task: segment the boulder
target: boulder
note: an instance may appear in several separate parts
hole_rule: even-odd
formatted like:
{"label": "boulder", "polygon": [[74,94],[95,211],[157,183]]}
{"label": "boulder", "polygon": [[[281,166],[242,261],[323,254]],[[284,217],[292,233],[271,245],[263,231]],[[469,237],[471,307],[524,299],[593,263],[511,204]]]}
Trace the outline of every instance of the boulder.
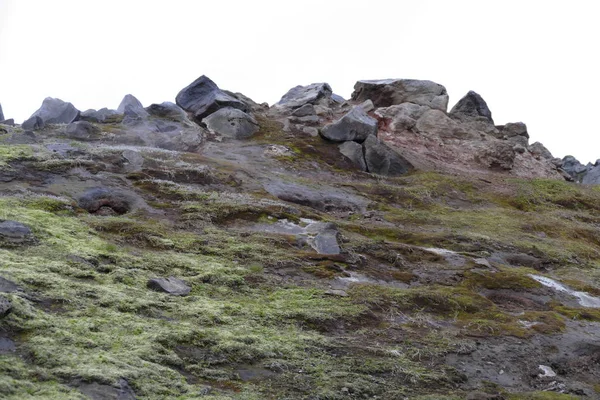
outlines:
{"label": "boulder", "polygon": [[516,153],[514,149],[514,144],[507,142],[494,140],[496,141],[489,143],[486,147],[475,156],[475,159],[489,168],[497,170],[511,170],[514,164]]}
{"label": "boulder", "polygon": [[86,210],[90,213],[102,215],[120,214],[124,214],[131,210],[132,206],[132,201],[127,195],[117,190],[100,187],[90,189],[85,192],[79,197],[78,202],[79,207]]}
{"label": "boulder", "polygon": [[517,122],[515,123],[508,123],[500,127],[499,132],[506,138],[510,138],[518,136],[523,136],[521,137],[530,138],[528,133],[526,124],[522,122]]}
{"label": "boulder", "polygon": [[0,121],[0,124],[11,126],[15,126],[15,123],[13,118],[9,118],[11,119],[8,119]]}
{"label": "boulder", "polygon": [[129,108],[133,110],[143,110],[144,108],[141,102],[134,96],[130,94],[126,94],[117,109],[117,113],[121,114],[125,114],[126,108]]}
{"label": "boulder", "polygon": [[363,171],[367,171],[367,166],[366,164],[362,145],[356,142],[352,141],[348,141],[339,145],[340,152],[347,158],[353,162],[358,167]]}
{"label": "boulder", "polygon": [[147,283],[147,287],[153,290],[167,293],[171,295],[181,296],[185,296],[189,294],[192,288],[184,281],[180,279],[173,277],[169,277],[167,278],[158,278],[150,279]]}
{"label": "boulder", "polygon": [[367,113],[372,111],[376,108],[375,107],[373,103],[369,98],[368,100],[366,100],[360,104],[358,106],[362,108]]}
{"label": "boulder", "polygon": [[228,108],[222,108],[206,117],[202,121],[210,131],[218,134],[236,139],[244,139],[250,137],[260,129],[257,121],[253,117],[238,109],[226,107]]}
{"label": "boulder", "polygon": [[302,106],[296,109],[292,112],[292,116],[298,117],[302,117],[316,115],[315,106],[309,103]]}
{"label": "boulder", "polygon": [[181,122],[188,121],[187,115],[185,111],[175,104],[171,102],[164,102],[160,104],[153,104],[146,108],[146,111],[151,115],[158,117]]}
{"label": "boulder", "polygon": [[274,181],[264,185],[266,191],[281,200],[310,207],[322,211],[363,211],[368,203],[366,199],[341,190],[328,187],[313,188],[298,184],[290,183],[286,183],[279,181]]}
{"label": "boulder", "polygon": [[89,122],[85,121],[79,121],[68,124],[65,130],[66,136],[72,139],[80,140],[84,141],[99,140],[101,132],[100,128],[97,127]]}
{"label": "boulder", "polygon": [[297,86],[289,90],[280,100],[276,105],[282,107],[291,108],[293,109],[298,108],[306,104],[316,104],[323,99],[331,99],[332,95],[332,90],[329,84],[325,83],[314,83],[306,86]]}
{"label": "boulder", "polygon": [[307,233],[311,235],[308,240],[309,245],[319,254],[323,254],[336,255],[341,253],[341,250],[338,241],[339,232],[335,224],[331,223],[315,222],[308,225],[306,228]]}
{"label": "boulder", "polygon": [[589,167],[582,164],[574,157],[569,155],[563,158],[561,167],[563,171],[570,175],[576,182],[581,182],[583,177],[588,171]]}
{"label": "boulder", "polygon": [[551,160],[554,158],[550,151],[541,143],[539,142],[535,142],[528,147],[529,152],[531,152],[535,158],[540,159],[544,159]]}
{"label": "boulder", "polygon": [[37,116],[33,116],[28,119],[22,123],[21,127],[26,131],[31,131],[36,130],[43,129],[45,126],[44,122],[41,117]]}
{"label": "boulder", "polygon": [[6,298],[4,296],[0,296],[0,319],[6,317],[12,310],[12,305],[10,301]]}
{"label": "boulder", "polygon": [[363,141],[370,135],[377,135],[377,120],[371,117],[360,107],[354,107],[350,112],[345,115],[339,120],[325,126],[321,131],[321,135],[326,139],[339,142],[348,141]]}
{"label": "boulder", "polygon": [[43,102],[41,108],[36,111],[32,116],[40,117],[45,124],[68,124],[78,120],[80,116],[80,111],[75,108],[71,103],[65,102],[59,99],[47,97]]}
{"label": "boulder", "polygon": [[598,160],[588,171],[583,177],[581,181],[581,183],[586,184],[600,184],[600,164]]}
{"label": "boulder", "polygon": [[376,107],[388,107],[397,104],[408,102],[440,110],[445,112],[448,104],[448,96],[445,87],[432,81],[423,80],[401,79],[388,79],[386,80],[363,80],[356,83],[351,97],[353,101],[361,102],[370,99]]}
{"label": "boulder", "polygon": [[368,172],[380,175],[393,176],[398,176],[403,175],[414,169],[413,165],[403,157],[381,141],[376,137],[372,135],[365,140],[363,144],[365,160]]}
{"label": "boulder", "polygon": [[247,104],[219,89],[215,83],[207,77],[203,75],[178,93],[176,100],[177,105],[189,113],[194,121],[200,123],[202,119],[222,108],[228,107],[240,110],[244,112],[250,111]]}
{"label": "boulder", "polygon": [[[397,105],[393,105],[389,107],[380,108],[375,111],[375,115],[385,120],[387,125],[392,132],[401,132],[407,130],[414,130],[418,120],[426,111],[431,109],[427,107],[412,103],[404,103]],[[444,114],[438,111],[439,113]]]}
{"label": "boulder", "polygon": [[335,102],[335,103],[342,104],[346,102],[346,100],[341,96],[334,93],[332,93],[331,98],[331,100]]}
{"label": "boulder", "polygon": [[35,238],[30,228],[27,226],[19,222],[10,220],[0,220],[0,247],[14,247],[23,245],[27,245],[35,243]]}
{"label": "boulder", "polygon": [[10,293],[15,292],[20,290],[19,286],[15,283],[11,281],[0,276],[0,293]]}
{"label": "boulder", "polygon": [[443,138],[465,138],[468,136],[468,132],[456,121],[452,119],[445,113],[439,110],[433,109],[429,109],[418,119],[413,129],[418,133],[436,136]]}
{"label": "boulder", "polygon": [[96,123],[110,123],[119,121],[121,117],[121,113],[120,113],[115,110],[111,110],[107,108],[103,108],[99,110],[90,109],[85,111],[81,113],[80,118],[81,121],[84,121]]}
{"label": "boulder", "polygon": [[480,118],[493,124],[492,114],[485,101],[480,95],[473,91],[469,91],[464,97],[460,99],[457,103],[451,110],[449,114],[452,117],[459,120],[480,119]]}

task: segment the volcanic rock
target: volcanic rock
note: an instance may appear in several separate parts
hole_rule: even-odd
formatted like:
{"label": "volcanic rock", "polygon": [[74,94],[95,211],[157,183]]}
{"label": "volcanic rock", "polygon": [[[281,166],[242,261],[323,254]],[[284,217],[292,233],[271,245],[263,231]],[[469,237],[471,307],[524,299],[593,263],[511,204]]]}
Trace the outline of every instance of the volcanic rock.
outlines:
{"label": "volcanic rock", "polygon": [[432,81],[422,80],[400,79],[387,79],[385,80],[364,80],[356,82],[352,96],[352,100],[360,102],[370,99],[376,107],[388,107],[392,105],[408,102],[429,107],[434,109],[438,109],[445,112],[447,108],[449,98],[445,87]]}

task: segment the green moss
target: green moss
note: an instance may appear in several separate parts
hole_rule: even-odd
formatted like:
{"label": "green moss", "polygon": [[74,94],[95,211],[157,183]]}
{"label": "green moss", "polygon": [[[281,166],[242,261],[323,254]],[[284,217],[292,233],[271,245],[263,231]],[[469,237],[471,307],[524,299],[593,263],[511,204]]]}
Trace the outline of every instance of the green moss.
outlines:
{"label": "green moss", "polygon": [[9,168],[9,164],[14,161],[24,160],[28,160],[33,159],[33,151],[31,146],[25,145],[0,145],[0,169],[5,169]]}
{"label": "green moss", "polygon": [[519,290],[537,288],[542,286],[541,284],[529,276],[529,274],[537,273],[536,271],[528,268],[509,268],[505,267],[498,271],[474,272],[466,272],[464,281],[461,284],[467,287],[472,288],[501,289],[508,289]]}
{"label": "green moss", "polygon": [[579,398],[575,396],[566,394],[562,394],[554,392],[530,392],[532,393],[511,394],[507,395],[509,400],[575,400]]}

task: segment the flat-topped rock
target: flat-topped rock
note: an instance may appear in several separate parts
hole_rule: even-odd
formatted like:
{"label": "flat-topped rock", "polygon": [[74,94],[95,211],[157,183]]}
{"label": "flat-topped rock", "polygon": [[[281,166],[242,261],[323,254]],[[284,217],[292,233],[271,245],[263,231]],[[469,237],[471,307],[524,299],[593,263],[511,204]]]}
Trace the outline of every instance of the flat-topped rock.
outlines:
{"label": "flat-topped rock", "polygon": [[332,90],[329,84],[325,83],[314,83],[306,86],[300,85],[292,88],[286,93],[276,105],[280,107],[292,108],[293,109],[301,107],[307,104],[316,104],[322,99],[331,99],[332,95]]}
{"label": "flat-topped rock", "polygon": [[361,80],[356,83],[352,95],[352,100],[359,102],[363,102],[370,99],[376,107],[388,107],[397,104],[408,102],[444,111],[446,111],[449,98],[445,87],[432,81],[424,80],[402,79],[385,79],[383,80]]}

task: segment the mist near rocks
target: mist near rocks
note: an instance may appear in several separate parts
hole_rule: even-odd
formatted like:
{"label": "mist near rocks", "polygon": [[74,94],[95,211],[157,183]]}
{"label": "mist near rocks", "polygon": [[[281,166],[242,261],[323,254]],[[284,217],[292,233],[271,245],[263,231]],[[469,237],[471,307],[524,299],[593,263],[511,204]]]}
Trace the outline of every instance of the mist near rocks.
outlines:
{"label": "mist near rocks", "polygon": [[600,36],[600,27],[593,22],[598,7],[592,2],[565,3],[552,1],[542,3],[507,1],[482,4],[474,1],[369,2],[345,1],[320,2],[309,0],[299,4],[270,1],[211,3],[186,1],[127,1],[80,2],[71,0],[45,1],[0,0],[0,100],[6,117],[22,122],[38,109],[45,97],[52,96],[71,102],[80,110],[116,107],[125,93],[133,93],[145,105],[173,100],[179,89],[202,74],[208,75],[226,89],[243,93],[258,102],[274,103],[292,86],[327,81],[336,93],[348,98],[357,79],[407,78],[431,80],[446,86],[450,97],[450,107],[471,89],[485,97],[498,124],[522,121],[527,124],[532,142],[541,141],[558,158],[571,153],[584,163],[599,158],[592,116],[596,110],[600,84],[595,75],[600,66],[593,50],[594,39]]}

